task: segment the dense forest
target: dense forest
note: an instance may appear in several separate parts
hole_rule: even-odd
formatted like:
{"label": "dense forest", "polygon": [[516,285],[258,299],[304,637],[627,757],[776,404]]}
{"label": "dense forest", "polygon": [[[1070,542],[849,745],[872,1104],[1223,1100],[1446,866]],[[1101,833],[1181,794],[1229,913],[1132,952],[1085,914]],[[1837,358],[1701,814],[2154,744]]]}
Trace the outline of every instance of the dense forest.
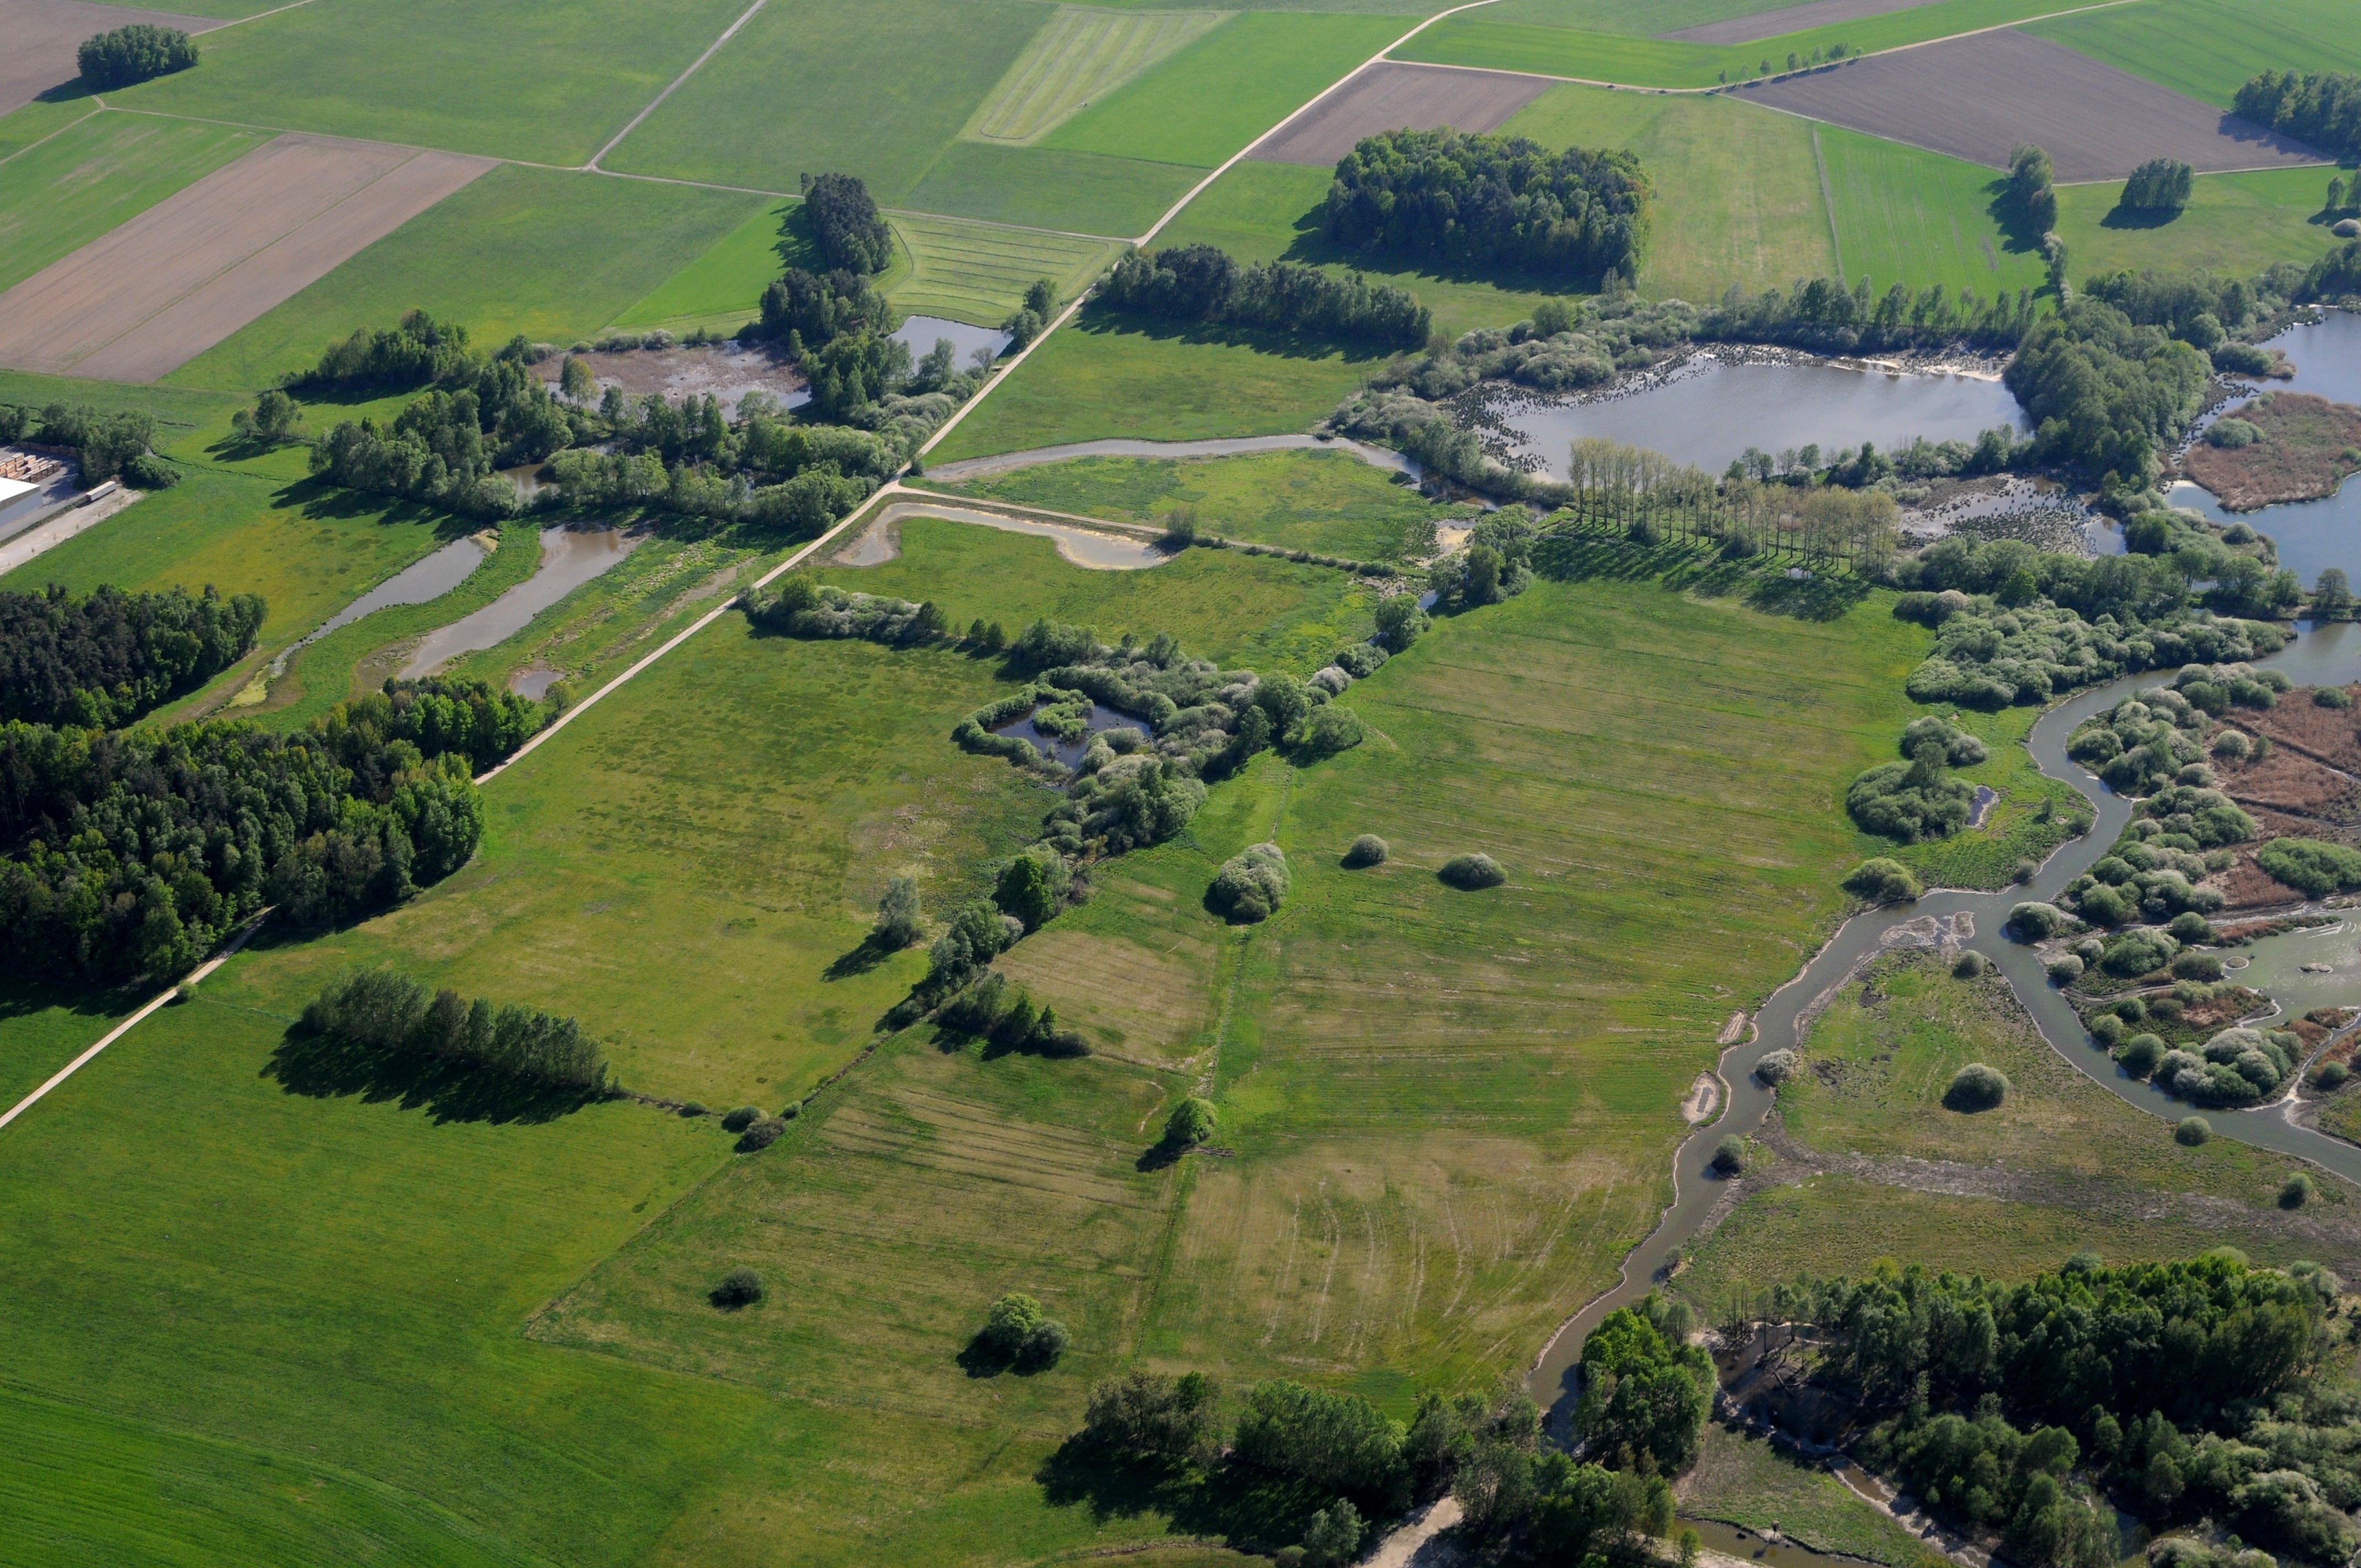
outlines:
{"label": "dense forest", "polygon": [[1136,250],[1120,258],[1101,288],[1100,299],[1115,308],[1183,321],[1214,322],[1328,338],[1356,339],[1401,346],[1423,346],[1430,333],[1431,313],[1406,291],[1391,285],[1372,286],[1358,272],[1342,280],[1314,268],[1278,262],[1242,268],[1227,253],[1207,244],[1161,249],[1151,258]]}
{"label": "dense forest", "polygon": [[539,717],[538,707],[477,682],[390,683],[388,690],[335,708],[302,733],[274,736],[244,723],[200,723],[148,733],[8,722],[0,730],[0,961],[15,973],[110,980],[168,975],[189,968],[225,934],[268,904],[295,926],[335,925],[403,899],[463,865],[477,846],[481,823],[472,771],[520,744]]}
{"label": "dense forest", "polygon": [[2346,158],[2361,151],[2361,76],[2336,71],[2301,73],[2291,70],[2259,73],[2242,85],[2233,101],[2236,114],[2304,142],[2323,152]]}
{"label": "dense forest", "polygon": [[44,594],[0,593],[0,719],[108,729],[128,723],[166,700],[195,689],[250,650],[267,611],[259,595],[239,595],[225,600],[210,586],[195,598],[180,589],[131,595],[104,585],[80,601],[54,584]]}
{"label": "dense forest", "polygon": [[1446,128],[1433,131],[1396,130],[1365,138],[1337,164],[1322,216],[1326,238],[1352,249],[1379,250],[1584,280],[1636,276],[1648,233],[1650,186],[1635,155],[1628,151],[1572,148],[1557,155],[1524,138],[1463,135]]}
{"label": "dense forest", "polygon": [[2076,300],[2058,315],[2043,319],[2030,333],[2004,373],[2004,381],[2037,427],[2037,453],[2045,459],[2073,463],[2115,488],[2143,488],[2156,467],[2158,451],[2173,444],[2204,406],[2211,393],[2213,367],[2196,348],[2154,326],[2137,324],[2125,313],[2094,295]]}

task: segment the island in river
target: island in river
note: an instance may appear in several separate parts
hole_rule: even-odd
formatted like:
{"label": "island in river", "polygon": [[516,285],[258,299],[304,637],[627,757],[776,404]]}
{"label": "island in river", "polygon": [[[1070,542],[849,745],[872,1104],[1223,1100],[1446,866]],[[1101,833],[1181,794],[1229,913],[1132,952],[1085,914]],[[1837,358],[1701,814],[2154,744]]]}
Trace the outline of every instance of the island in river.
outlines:
{"label": "island in river", "polygon": [[2318,499],[2334,494],[2345,476],[2361,469],[2361,409],[2303,392],[2264,392],[2223,417],[2223,427],[2240,421],[2257,433],[2246,444],[2226,444],[2201,437],[2181,461],[2185,475],[2213,494],[2228,511],[2250,510],[2276,503]]}

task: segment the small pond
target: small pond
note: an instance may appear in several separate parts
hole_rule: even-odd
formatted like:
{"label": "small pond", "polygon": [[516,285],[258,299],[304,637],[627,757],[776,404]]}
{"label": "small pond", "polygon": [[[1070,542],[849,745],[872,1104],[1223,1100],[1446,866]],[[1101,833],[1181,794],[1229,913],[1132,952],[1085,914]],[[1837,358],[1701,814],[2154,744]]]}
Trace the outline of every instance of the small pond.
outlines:
{"label": "small pond", "polygon": [[942,318],[911,314],[892,335],[908,346],[914,362],[924,357],[939,339],[949,339],[954,345],[956,368],[964,371],[973,368],[973,356],[978,348],[989,348],[995,359],[1011,342],[1011,334],[1000,330]]}
{"label": "small pond", "polygon": [[2027,427],[2016,400],[1998,380],[1966,375],[1905,373],[1818,362],[1786,364],[1729,363],[1704,355],[1669,380],[1622,395],[1579,402],[1535,395],[1506,397],[1492,404],[1492,413],[1511,431],[1517,451],[1539,460],[1553,477],[1565,477],[1570,444],[1580,437],[1604,437],[1655,451],[1717,474],[1751,446],[1772,454],[1816,444],[1828,455],[1871,440],[1883,451],[1905,444],[1912,438],[1973,440],[1982,430],[2004,425],[2022,433]]}
{"label": "small pond", "polygon": [[1085,734],[1078,740],[1067,740],[1042,731],[1036,726],[1032,713],[994,729],[994,734],[1019,737],[1032,743],[1044,756],[1051,757],[1069,767],[1077,765],[1086,751],[1091,736],[1108,730],[1128,728],[1145,736],[1148,730],[1144,721],[1093,701],[1087,718]]}
{"label": "small pond", "polygon": [[1820,1552],[1784,1539],[1775,1541],[1721,1521],[1682,1516],[1676,1521],[1676,1529],[1695,1530],[1704,1549],[1746,1562],[1762,1563],[1770,1568],[1864,1568],[1862,1560]]}
{"label": "small pond", "polygon": [[413,679],[434,673],[463,653],[491,648],[522,629],[539,613],[583,584],[611,569],[638,546],[643,537],[614,531],[577,531],[559,527],[542,531],[540,562],[531,578],[504,593],[491,604],[429,634],[400,673],[401,679]]}
{"label": "small pond", "polygon": [[446,544],[357,598],[320,627],[283,650],[272,662],[269,672],[274,676],[283,673],[290,657],[300,649],[381,609],[431,602],[457,587],[488,558],[489,552],[472,536]]}

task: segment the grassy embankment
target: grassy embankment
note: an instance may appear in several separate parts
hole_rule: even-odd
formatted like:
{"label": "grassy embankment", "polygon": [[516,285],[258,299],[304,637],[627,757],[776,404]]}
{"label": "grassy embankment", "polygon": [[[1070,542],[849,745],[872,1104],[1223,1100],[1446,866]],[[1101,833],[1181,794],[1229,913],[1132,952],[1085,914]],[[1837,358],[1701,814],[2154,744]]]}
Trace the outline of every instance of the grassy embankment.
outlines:
{"label": "grassy embankment", "polygon": [[[1811,1028],[1803,1070],[1781,1089],[1779,1113],[1795,1141],[1831,1159],[1949,1161],[1986,1173],[1990,1195],[1947,1194],[1934,1173],[1911,1188],[1836,1172],[1750,1196],[1696,1252],[1680,1288],[1708,1310],[1719,1308],[1738,1282],[1758,1287],[1801,1273],[1860,1272],[1880,1256],[2006,1279],[2024,1277],[2087,1247],[2114,1263],[2187,1255],[2228,1243],[2270,1263],[2312,1255],[2344,1268],[2361,1257],[2350,1196],[2324,1182],[2297,1224],[2285,1223],[2273,1201],[2299,1162],[2219,1136],[2194,1149],[2175,1143],[2169,1124],[2122,1102],[2056,1055],[1996,977],[1965,981],[1923,958],[1883,960],[1864,988],[1848,988]],[[1971,1059],[2000,1069],[2012,1086],[2000,1109],[1965,1115],[1941,1104],[1951,1076]],[[2301,1234],[2315,1223],[2333,1227],[2324,1238]]]}
{"label": "grassy embankment", "polygon": [[1191,509],[1203,533],[1363,560],[1390,560],[1429,554],[1437,520],[1461,520],[1469,508],[1439,506],[1393,480],[1394,476],[1346,454],[1309,451],[1269,453],[1190,462],[1155,459],[1085,458],[1005,474],[942,488],[1119,521],[1164,524],[1175,508]]}

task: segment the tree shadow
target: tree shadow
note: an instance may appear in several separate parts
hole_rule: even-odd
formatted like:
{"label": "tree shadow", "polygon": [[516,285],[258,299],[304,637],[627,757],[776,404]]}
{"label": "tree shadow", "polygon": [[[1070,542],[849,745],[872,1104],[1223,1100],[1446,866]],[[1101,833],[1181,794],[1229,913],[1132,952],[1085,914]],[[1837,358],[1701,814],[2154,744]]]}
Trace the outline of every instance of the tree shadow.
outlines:
{"label": "tree shadow", "polygon": [[873,931],[864,937],[860,944],[836,959],[823,971],[823,980],[832,981],[861,976],[872,971],[900,949],[886,943]]}
{"label": "tree shadow", "polygon": [[1219,1539],[1238,1552],[1270,1552],[1300,1541],[1312,1515],[1334,1500],[1326,1491],[1269,1476],[1244,1466],[1224,1464],[1208,1473],[1164,1460],[1114,1453],[1078,1436],[1067,1439],[1037,1470],[1035,1478],[1052,1507],[1087,1508],[1095,1524],[1156,1514],[1169,1518],[1171,1533]]}
{"label": "tree shadow", "polygon": [[421,523],[432,525],[435,537],[447,543],[467,537],[489,526],[482,521],[464,518],[422,502],[338,487],[320,477],[310,477],[289,483],[273,496],[276,506],[298,510],[306,519],[326,521],[372,519],[386,525]]}
{"label": "tree shadow", "polygon": [[1298,217],[1291,225],[1295,236],[1279,259],[1305,266],[1335,266],[1367,273],[1375,284],[1398,283],[1407,280],[1492,287],[1502,291],[1582,298],[1593,291],[1600,280],[1595,277],[1572,283],[1565,276],[1517,270],[1429,256],[1408,256],[1359,250],[1330,241],[1322,231],[1322,205],[1314,205]]}
{"label": "tree shadow", "polygon": [[1987,183],[1982,189],[1989,197],[1986,212],[2004,238],[2004,249],[2012,254],[2041,253],[2043,232],[2009,177],[2004,176]]}
{"label": "tree shadow", "polygon": [[1188,1152],[1190,1146],[1166,1138],[1145,1151],[1135,1163],[1135,1169],[1144,1173],[1150,1173],[1166,1169],[1178,1163]]}
{"label": "tree shadow", "polygon": [[1197,345],[1245,347],[1272,356],[1314,360],[1340,356],[1348,364],[1382,362],[1393,351],[1362,343],[1205,322],[1184,322],[1120,312],[1093,304],[1078,315],[1074,326],[1083,333],[1101,335],[1126,335]]}
{"label": "tree shadow", "polygon": [[2166,226],[2182,215],[2183,208],[2161,209],[2132,208],[2120,203],[2101,219],[2101,227],[2111,230],[2151,230]]}
{"label": "tree shadow", "polygon": [[1027,1378],[1049,1369],[1056,1364],[1057,1356],[1028,1353],[1023,1346],[1011,1347],[993,1339],[983,1331],[978,1331],[958,1354],[956,1362],[970,1378],[988,1378],[1006,1374]]}
{"label": "tree shadow", "polygon": [[443,1060],[357,1044],[339,1036],[308,1031],[300,1024],[289,1029],[258,1075],[280,1082],[286,1093],[323,1099],[357,1095],[366,1103],[395,1102],[404,1110],[424,1110],[435,1123],[542,1124],[553,1121],[607,1097],[602,1092],[534,1083]]}

